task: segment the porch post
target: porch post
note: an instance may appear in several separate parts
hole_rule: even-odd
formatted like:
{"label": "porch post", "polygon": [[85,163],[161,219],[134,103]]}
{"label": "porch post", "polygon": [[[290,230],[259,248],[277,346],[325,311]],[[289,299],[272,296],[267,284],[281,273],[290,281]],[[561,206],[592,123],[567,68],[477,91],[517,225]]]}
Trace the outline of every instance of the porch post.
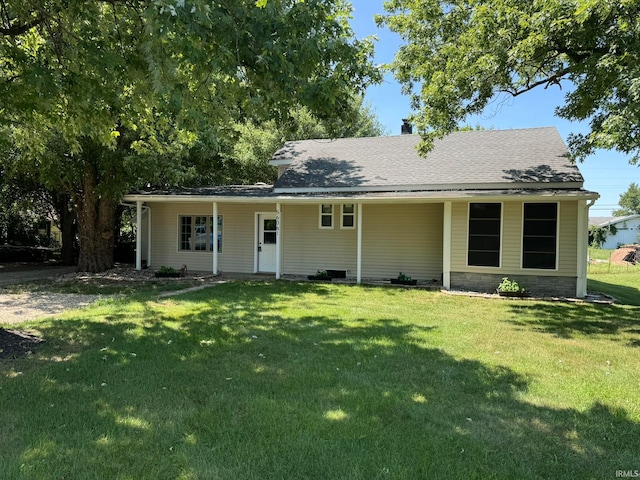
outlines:
{"label": "porch post", "polygon": [[362,203],[358,203],[357,206],[357,268],[356,279],[358,284],[361,284],[362,280],[362,209]]}
{"label": "porch post", "polygon": [[142,201],[138,200],[136,203],[136,270],[140,271],[142,268],[142,235],[141,231],[142,225]]}
{"label": "porch post", "polygon": [[577,231],[577,271],[576,298],[584,298],[587,294],[587,273],[588,251],[588,213],[590,205],[585,201],[578,201]]}
{"label": "porch post", "polygon": [[452,220],[452,203],[449,201],[444,203],[443,234],[443,279],[443,289],[450,290],[451,286],[451,254]]}
{"label": "porch post", "polygon": [[280,279],[281,275],[281,223],[282,219],[281,210],[281,204],[277,202],[276,207],[276,268],[275,275],[276,279]]}
{"label": "porch post", "polygon": [[152,247],[152,236],[151,225],[152,227],[151,218],[151,210],[150,206],[147,206],[147,225],[148,233],[147,231],[148,236],[147,255],[147,267],[148,269],[151,265]]}
{"label": "porch post", "polygon": [[213,239],[213,266],[212,264],[213,275],[218,275],[218,223],[217,219],[218,215],[218,203],[214,201],[213,204],[213,233],[212,231]]}

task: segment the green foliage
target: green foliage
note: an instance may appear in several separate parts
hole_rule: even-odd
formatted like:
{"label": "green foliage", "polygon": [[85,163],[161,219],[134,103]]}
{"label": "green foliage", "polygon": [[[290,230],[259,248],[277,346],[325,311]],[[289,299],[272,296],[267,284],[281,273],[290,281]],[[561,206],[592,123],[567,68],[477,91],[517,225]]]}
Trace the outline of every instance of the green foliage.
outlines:
{"label": "green foliage", "polygon": [[320,279],[330,279],[330,277],[327,271],[325,270],[317,270],[315,276]]}
{"label": "green foliage", "polygon": [[640,187],[635,183],[631,183],[627,191],[620,195],[619,205],[623,208],[613,211],[613,216],[624,216],[636,214],[640,214]]}
{"label": "green foliage", "polygon": [[168,274],[179,273],[177,272],[179,271],[172,267],[163,265],[158,269],[158,273],[163,274]]}
{"label": "green foliage", "polygon": [[615,235],[617,232],[617,227],[614,225],[601,226],[595,225],[591,225],[589,228],[589,244],[594,247],[601,247],[606,240],[609,235]]}
{"label": "green foliage", "polygon": [[[81,240],[80,268],[91,270],[109,267],[109,258],[87,259],[86,250],[96,248],[108,234],[118,199],[125,191],[150,184],[161,186],[181,185],[193,177],[196,168],[186,160],[195,145],[229,146],[239,135],[233,125],[259,125],[269,120],[286,121],[291,109],[303,105],[332,129],[354,122],[356,113],[351,105],[354,95],[362,94],[369,83],[380,81],[380,72],[372,64],[373,44],[371,39],[356,40],[348,24],[350,9],[342,0],[289,0],[214,2],[203,0],[113,1],[83,0],[5,0],[0,3],[0,127],[0,136],[20,149],[20,161],[11,165],[16,171],[33,173],[45,187],[70,195],[78,210],[78,223]],[[237,163],[246,159],[248,153],[239,146]],[[250,168],[244,179],[259,175]],[[231,149],[213,151],[231,154]],[[108,250],[110,240],[101,243]]]}
{"label": "green foliage", "polygon": [[407,282],[412,280],[412,277],[401,272],[400,272],[396,278],[400,281],[405,281]]}
{"label": "green foliage", "polygon": [[498,285],[497,290],[503,292],[525,293],[526,289],[520,285],[517,281],[511,280],[507,277],[503,277],[501,283]]}
{"label": "green foliage", "polygon": [[251,184],[259,182],[274,183],[277,177],[277,170],[268,164],[273,153],[287,141],[309,139],[377,136],[383,135],[385,131],[372,108],[363,102],[362,97],[353,97],[350,101],[353,117],[352,123],[342,122],[328,123],[315,116],[308,107],[300,106],[291,109],[286,120],[279,122],[268,120],[260,122],[251,120],[237,122],[233,125],[228,139],[206,138],[197,142],[189,151],[184,163],[186,167],[185,174],[180,180],[183,184],[196,186],[206,184]]}
{"label": "green foliage", "polygon": [[639,160],[640,138],[636,133],[640,116],[638,89],[640,74],[640,20],[637,1],[552,0],[538,1],[503,0],[450,1],[430,0],[390,0],[385,3],[386,15],[377,16],[377,21],[400,35],[405,41],[390,66],[419,113],[412,118],[424,138],[422,152],[431,148],[433,140],[455,130],[468,116],[481,113],[496,96],[517,96],[536,88],[572,87],[565,96],[565,103],[556,109],[557,115],[570,121],[590,121],[590,133],[570,135],[568,143],[574,159],[582,160],[599,148],[613,148],[632,155],[632,164]]}

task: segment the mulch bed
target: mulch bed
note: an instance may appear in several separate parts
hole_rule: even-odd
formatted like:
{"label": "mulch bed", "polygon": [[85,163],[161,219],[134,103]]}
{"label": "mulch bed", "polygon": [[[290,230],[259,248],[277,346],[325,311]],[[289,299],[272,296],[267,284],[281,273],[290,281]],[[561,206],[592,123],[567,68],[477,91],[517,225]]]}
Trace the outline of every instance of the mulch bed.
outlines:
{"label": "mulch bed", "polygon": [[38,345],[44,342],[44,340],[28,332],[8,329],[0,328],[0,359],[12,358],[16,358],[20,356],[31,354]]}

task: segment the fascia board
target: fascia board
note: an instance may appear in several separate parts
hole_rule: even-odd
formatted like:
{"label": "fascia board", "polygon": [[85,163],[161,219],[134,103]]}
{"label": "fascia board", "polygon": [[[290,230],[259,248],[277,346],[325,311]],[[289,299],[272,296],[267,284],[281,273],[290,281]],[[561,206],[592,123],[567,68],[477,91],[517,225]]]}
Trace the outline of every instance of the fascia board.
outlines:
{"label": "fascia board", "polygon": [[525,183],[505,183],[460,184],[441,184],[407,185],[363,186],[345,187],[313,187],[297,188],[275,187],[273,192],[277,194],[327,193],[378,192],[392,192],[401,191],[405,192],[418,191],[444,191],[485,190],[542,189],[546,190],[551,189],[579,189],[583,187],[583,182]]}

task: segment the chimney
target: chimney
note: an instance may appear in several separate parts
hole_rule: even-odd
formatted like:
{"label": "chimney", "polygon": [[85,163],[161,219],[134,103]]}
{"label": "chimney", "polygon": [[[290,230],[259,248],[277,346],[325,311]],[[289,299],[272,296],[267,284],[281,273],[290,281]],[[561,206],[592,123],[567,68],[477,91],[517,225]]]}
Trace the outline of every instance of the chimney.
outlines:
{"label": "chimney", "polygon": [[401,134],[404,135],[411,135],[412,133],[412,126],[408,119],[402,119],[403,123],[401,127]]}

